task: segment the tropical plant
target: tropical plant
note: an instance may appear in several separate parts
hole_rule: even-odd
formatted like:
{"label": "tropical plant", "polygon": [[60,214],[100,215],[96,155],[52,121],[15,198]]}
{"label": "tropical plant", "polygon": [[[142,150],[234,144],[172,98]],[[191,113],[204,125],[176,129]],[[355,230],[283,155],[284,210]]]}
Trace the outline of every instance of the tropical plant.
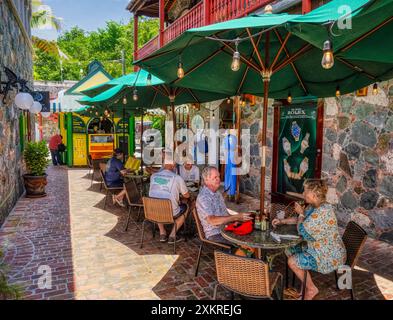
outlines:
{"label": "tropical plant", "polygon": [[49,165],[49,154],[50,156],[49,150],[45,141],[37,142],[28,143],[24,152],[24,159],[30,176],[43,176],[46,174],[46,170]]}
{"label": "tropical plant", "polygon": [[41,27],[49,25],[55,29],[55,30],[60,31],[62,27],[62,18],[57,17],[53,15],[52,11],[49,6],[45,5],[44,4],[41,0],[32,0],[32,10],[31,27],[34,28],[41,28]]}
{"label": "tropical plant", "polygon": [[0,300],[13,299],[20,299],[21,297],[21,288],[17,286],[8,284],[6,274],[7,269],[8,269],[6,265],[2,262],[3,254],[0,249]]}

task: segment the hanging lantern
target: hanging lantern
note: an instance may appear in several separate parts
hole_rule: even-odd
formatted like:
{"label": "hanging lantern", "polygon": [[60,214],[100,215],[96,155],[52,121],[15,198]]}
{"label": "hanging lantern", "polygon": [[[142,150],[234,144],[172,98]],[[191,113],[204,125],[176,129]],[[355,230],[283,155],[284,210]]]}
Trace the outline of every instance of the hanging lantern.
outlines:
{"label": "hanging lantern", "polygon": [[233,55],[233,58],[231,67],[232,71],[236,72],[240,70],[241,61],[240,60],[241,56],[239,51],[238,50],[238,46],[239,42],[237,40],[235,44],[236,46],[236,50]]}
{"label": "hanging lantern", "polygon": [[337,98],[341,96],[341,93],[340,88],[341,87],[337,86],[336,91],[336,96]]}
{"label": "hanging lantern", "polygon": [[378,95],[379,91],[379,88],[377,83],[376,82],[373,86],[373,95]]}
{"label": "hanging lantern", "polygon": [[331,41],[329,40],[328,40],[324,43],[323,50],[324,54],[323,56],[322,63],[322,67],[325,69],[331,69],[334,65],[334,59],[333,46]]}
{"label": "hanging lantern", "polygon": [[290,105],[293,101],[293,99],[291,93],[289,93],[288,96],[287,100]]}
{"label": "hanging lantern", "polygon": [[152,75],[149,73],[147,77],[147,86],[151,86],[152,84]]}
{"label": "hanging lantern", "polygon": [[180,79],[184,78],[185,74],[183,66],[183,63],[181,62],[181,58],[179,59],[178,68],[177,75],[179,79]]}
{"label": "hanging lantern", "polygon": [[133,93],[133,99],[134,101],[138,101],[139,97],[138,96],[138,92],[136,88]]}

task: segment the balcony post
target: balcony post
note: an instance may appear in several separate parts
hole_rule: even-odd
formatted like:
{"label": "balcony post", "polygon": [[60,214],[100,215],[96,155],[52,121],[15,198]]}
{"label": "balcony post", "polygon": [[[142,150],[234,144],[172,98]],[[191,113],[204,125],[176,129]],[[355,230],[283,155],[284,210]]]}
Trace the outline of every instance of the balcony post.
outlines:
{"label": "balcony post", "polygon": [[203,0],[204,10],[204,25],[210,25],[210,22],[211,0]]}
{"label": "balcony post", "polygon": [[159,46],[160,48],[164,46],[164,39],[165,21],[165,1],[163,0],[159,0],[159,18],[160,22],[159,29]]}
{"label": "balcony post", "polygon": [[[137,61],[138,59],[139,39],[138,41],[138,24],[139,20],[137,15],[134,15],[134,61]],[[136,66],[134,66],[134,70],[135,72],[138,71],[138,67]]]}
{"label": "balcony post", "polygon": [[302,14],[304,14],[309,13],[312,9],[312,0],[302,0]]}

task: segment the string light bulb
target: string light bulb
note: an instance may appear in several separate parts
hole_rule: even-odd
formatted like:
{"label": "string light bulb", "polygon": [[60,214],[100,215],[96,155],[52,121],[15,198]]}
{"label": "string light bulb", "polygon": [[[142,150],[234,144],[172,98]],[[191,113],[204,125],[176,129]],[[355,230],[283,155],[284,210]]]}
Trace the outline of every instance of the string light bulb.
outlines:
{"label": "string light bulb", "polygon": [[231,104],[231,99],[229,98],[227,98],[227,103],[228,105]]}
{"label": "string light bulb", "polygon": [[379,91],[378,85],[376,82],[373,86],[373,95],[378,95]]}
{"label": "string light bulb", "polygon": [[128,101],[127,100],[126,96],[124,96],[123,99],[123,105],[126,105]]}
{"label": "string light bulb", "polygon": [[216,116],[215,118],[215,112],[213,110],[213,115],[212,119],[215,120]]}
{"label": "string light bulb", "polygon": [[177,74],[178,78],[180,79],[184,78],[185,74],[182,61],[181,60],[180,58],[179,60]]}
{"label": "string light bulb", "polygon": [[337,98],[341,96],[341,91],[339,86],[337,86],[336,91],[336,96]]}
{"label": "string light bulb", "polygon": [[147,77],[147,86],[151,86],[152,84],[152,75],[149,73]]}
{"label": "string light bulb", "polygon": [[327,70],[333,68],[334,64],[334,59],[333,46],[331,41],[330,40],[326,40],[323,47],[324,56],[323,54],[322,65],[322,67]]}
{"label": "string light bulb", "polygon": [[293,99],[291,93],[289,92],[287,100],[290,105],[293,101]]}
{"label": "string light bulb", "polygon": [[232,71],[236,72],[240,70],[241,61],[240,60],[241,57],[239,52],[238,50],[238,46],[239,42],[238,39],[235,43],[236,47],[236,50],[233,55],[233,58],[231,67]]}
{"label": "string light bulb", "polygon": [[138,96],[138,92],[136,88],[133,93],[133,99],[134,101],[138,101],[139,97]]}

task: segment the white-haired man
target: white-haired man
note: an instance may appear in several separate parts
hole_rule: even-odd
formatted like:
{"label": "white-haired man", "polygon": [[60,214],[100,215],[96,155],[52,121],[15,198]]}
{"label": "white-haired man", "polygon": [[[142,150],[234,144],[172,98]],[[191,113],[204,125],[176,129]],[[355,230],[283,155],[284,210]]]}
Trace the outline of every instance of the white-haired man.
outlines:
{"label": "white-haired man", "polygon": [[174,227],[168,239],[164,224],[158,224],[160,231],[160,242],[167,242],[173,245],[174,241],[178,242],[183,240],[181,238],[177,238],[175,232],[182,227],[187,217],[185,215],[188,210],[188,205],[180,202],[180,195],[185,199],[189,199],[190,195],[187,186],[182,178],[174,172],[175,167],[175,163],[167,153],[162,170],[152,175],[149,196],[153,198],[166,199],[171,200],[174,218],[176,225],[176,230]]}
{"label": "white-haired man", "polygon": [[243,222],[252,220],[251,214],[243,213],[233,216],[229,215],[224,199],[221,193],[218,191],[221,183],[219,171],[214,167],[208,167],[204,169],[202,174],[203,186],[198,196],[196,204],[197,212],[204,230],[205,235],[208,240],[226,244],[232,244],[222,237],[220,230],[221,226],[238,221]]}

